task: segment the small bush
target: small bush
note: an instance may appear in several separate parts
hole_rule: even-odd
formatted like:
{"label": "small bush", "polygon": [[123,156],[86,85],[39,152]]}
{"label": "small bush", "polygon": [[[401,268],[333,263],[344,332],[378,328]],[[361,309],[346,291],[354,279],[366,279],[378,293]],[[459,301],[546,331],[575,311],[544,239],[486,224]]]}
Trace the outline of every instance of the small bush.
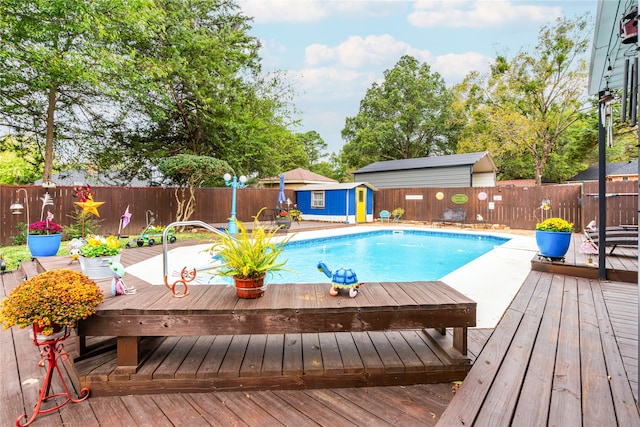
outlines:
{"label": "small bush", "polygon": [[10,238],[12,242],[13,245],[17,246],[21,245],[25,245],[27,241],[26,239],[27,235],[27,227],[26,223],[22,222],[18,222],[16,226],[18,233],[17,235],[12,235]]}
{"label": "small bush", "polygon": [[83,217],[81,209],[75,209],[74,214],[66,215],[74,221],[69,226],[63,226],[63,231],[67,239],[80,238],[89,235],[98,235],[100,230],[100,224],[103,220],[100,220],[92,214],[85,215],[84,220],[84,230],[83,227]]}

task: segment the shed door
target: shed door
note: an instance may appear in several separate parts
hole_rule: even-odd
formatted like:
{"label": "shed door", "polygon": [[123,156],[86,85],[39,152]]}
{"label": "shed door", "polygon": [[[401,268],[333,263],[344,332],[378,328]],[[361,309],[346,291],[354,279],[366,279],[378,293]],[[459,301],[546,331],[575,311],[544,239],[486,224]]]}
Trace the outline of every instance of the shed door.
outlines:
{"label": "shed door", "polygon": [[366,222],[366,188],[356,188],[356,223],[362,223]]}

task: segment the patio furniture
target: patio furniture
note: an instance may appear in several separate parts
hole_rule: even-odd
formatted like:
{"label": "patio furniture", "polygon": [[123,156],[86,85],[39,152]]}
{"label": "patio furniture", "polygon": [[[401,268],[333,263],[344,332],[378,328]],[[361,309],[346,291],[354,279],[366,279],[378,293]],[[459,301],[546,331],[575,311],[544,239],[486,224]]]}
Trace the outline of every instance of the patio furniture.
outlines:
{"label": "patio furniture", "polygon": [[391,213],[387,210],[382,210],[379,215],[380,222],[382,223],[386,222],[389,223],[390,221]]}
{"label": "patio furniture", "polygon": [[434,219],[432,220],[432,224],[437,226],[441,226],[449,224],[463,224],[466,218],[466,209],[461,207],[462,208],[446,208],[440,218]]}
{"label": "patio furniture", "polygon": [[[607,228],[605,231],[605,246],[612,247],[608,255],[612,255],[615,249],[619,246],[638,247],[638,231],[633,231],[625,230],[621,228]],[[598,246],[599,240],[599,236],[598,231],[591,231],[585,230],[585,237],[596,246]]]}

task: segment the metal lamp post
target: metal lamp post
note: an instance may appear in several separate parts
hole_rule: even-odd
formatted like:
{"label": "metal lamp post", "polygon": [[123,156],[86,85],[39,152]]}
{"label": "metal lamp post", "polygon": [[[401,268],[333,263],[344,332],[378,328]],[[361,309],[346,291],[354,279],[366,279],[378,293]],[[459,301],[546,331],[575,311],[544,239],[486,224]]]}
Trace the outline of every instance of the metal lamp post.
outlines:
{"label": "metal lamp post", "polygon": [[223,176],[225,181],[225,185],[232,187],[232,201],[231,212],[228,224],[228,232],[231,234],[235,234],[239,231],[236,223],[236,192],[237,188],[244,188],[247,180],[246,176],[240,176],[239,179],[234,175],[233,178],[228,173]]}
{"label": "metal lamp post", "polygon": [[25,209],[23,205],[19,203],[19,194],[22,190],[24,193],[24,198],[26,206],[27,227],[26,234],[26,240],[28,246],[29,226],[30,222],[29,217],[29,208],[28,195],[26,189],[22,188],[16,190],[16,202],[9,207],[13,215],[18,215],[22,214],[22,210]]}

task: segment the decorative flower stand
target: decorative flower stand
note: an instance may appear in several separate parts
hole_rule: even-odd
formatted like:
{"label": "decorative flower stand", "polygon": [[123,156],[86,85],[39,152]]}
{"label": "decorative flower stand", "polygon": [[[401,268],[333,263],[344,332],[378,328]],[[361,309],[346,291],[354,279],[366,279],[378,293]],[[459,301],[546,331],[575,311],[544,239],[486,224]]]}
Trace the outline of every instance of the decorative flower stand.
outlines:
{"label": "decorative flower stand", "polygon": [[[38,400],[34,407],[33,415],[29,418],[27,414],[21,415],[16,421],[16,426],[27,426],[31,424],[39,414],[45,414],[53,412],[63,407],[69,402],[78,403],[83,401],[89,397],[89,388],[82,388],[77,400],[73,398],[58,366],[58,359],[66,360],[69,356],[64,350],[63,342],[70,334],[69,330],[65,326],[64,331],[61,335],[55,334],[48,340],[44,337],[38,334],[33,327],[34,344],[41,348],[40,353],[42,359],[37,365],[43,367],[47,366],[47,371],[45,375],[44,381],[40,390]],[[54,371],[58,373],[64,392],[51,394],[51,385]],[[54,407],[46,409],[41,409],[42,404],[48,400],[66,396],[66,400]],[[21,423],[21,420],[27,420],[25,424]]]}

